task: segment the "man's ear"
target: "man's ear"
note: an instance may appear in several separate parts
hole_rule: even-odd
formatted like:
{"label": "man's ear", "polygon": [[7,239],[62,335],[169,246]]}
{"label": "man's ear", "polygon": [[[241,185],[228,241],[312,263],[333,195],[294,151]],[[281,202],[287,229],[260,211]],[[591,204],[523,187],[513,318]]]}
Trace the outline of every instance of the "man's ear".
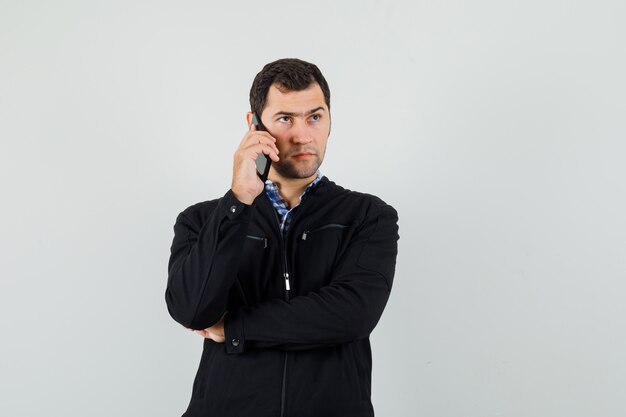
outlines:
{"label": "man's ear", "polygon": [[330,118],[329,121],[329,131],[327,139],[331,136],[330,135],[332,128],[332,118]]}
{"label": "man's ear", "polygon": [[251,127],[251,123],[253,115],[253,113],[251,112],[247,112],[246,117],[247,124],[249,130]]}

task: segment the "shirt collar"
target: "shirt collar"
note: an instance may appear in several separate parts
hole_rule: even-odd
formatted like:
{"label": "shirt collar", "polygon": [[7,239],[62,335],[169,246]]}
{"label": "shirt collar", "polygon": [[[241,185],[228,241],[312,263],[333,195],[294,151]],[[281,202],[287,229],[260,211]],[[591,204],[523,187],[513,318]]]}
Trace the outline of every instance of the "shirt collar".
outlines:
{"label": "shirt collar", "polygon": [[[265,180],[265,190],[268,195],[273,202],[277,202],[279,199],[286,207],[286,203],[282,199],[278,191],[279,190],[278,186],[269,179]],[[319,169],[318,169],[316,174],[316,178],[310,183],[309,183],[300,196],[300,203],[308,192],[316,185],[320,182],[323,177],[323,175]]]}

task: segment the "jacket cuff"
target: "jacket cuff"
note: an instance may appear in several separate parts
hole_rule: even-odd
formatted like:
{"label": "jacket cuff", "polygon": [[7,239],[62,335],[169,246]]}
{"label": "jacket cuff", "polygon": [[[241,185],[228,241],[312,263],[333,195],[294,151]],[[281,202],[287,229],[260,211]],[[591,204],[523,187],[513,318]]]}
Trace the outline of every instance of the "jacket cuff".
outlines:
{"label": "jacket cuff", "polygon": [[228,190],[228,191],[219,202],[219,207],[226,215],[231,221],[240,217],[243,219],[249,218],[251,213],[250,206],[243,203],[236,198],[232,190]]}
{"label": "jacket cuff", "polygon": [[227,354],[240,354],[244,352],[245,338],[244,333],[243,316],[240,315],[238,311],[235,311],[227,313],[224,319],[224,331]]}

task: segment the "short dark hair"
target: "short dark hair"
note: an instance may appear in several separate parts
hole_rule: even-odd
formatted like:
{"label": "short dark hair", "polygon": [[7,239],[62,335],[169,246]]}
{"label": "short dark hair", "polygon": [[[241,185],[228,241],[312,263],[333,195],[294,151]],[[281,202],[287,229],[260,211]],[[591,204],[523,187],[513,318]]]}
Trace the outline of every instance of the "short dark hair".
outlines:
{"label": "short dark hair", "polygon": [[281,90],[292,91],[300,91],[306,89],[316,82],[320,87],[324,95],[326,105],[330,111],[330,90],[327,82],[319,69],[316,65],[294,58],[285,58],[266,64],[263,68],[256,76],[250,90],[250,101],[251,111],[257,113],[259,118],[266,104],[267,95],[271,85],[276,84]]}

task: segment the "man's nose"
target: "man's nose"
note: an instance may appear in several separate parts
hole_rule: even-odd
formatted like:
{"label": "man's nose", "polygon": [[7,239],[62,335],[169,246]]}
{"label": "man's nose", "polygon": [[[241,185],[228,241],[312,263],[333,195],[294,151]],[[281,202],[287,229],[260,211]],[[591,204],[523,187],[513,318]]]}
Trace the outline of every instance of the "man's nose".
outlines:
{"label": "man's nose", "polygon": [[294,143],[310,143],[313,139],[311,129],[308,125],[306,120],[297,120],[292,127],[292,139]]}

